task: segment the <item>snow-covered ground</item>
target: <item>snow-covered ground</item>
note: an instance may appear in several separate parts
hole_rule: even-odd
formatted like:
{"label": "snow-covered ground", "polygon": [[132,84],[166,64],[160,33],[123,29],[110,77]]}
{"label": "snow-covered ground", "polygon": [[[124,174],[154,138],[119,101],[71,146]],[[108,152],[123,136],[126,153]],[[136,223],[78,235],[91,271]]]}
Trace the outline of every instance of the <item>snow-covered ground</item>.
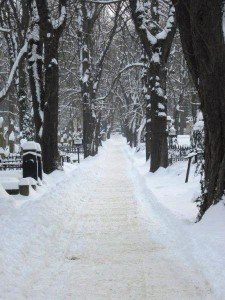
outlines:
{"label": "snow-covered ground", "polygon": [[175,254],[186,262],[196,266],[205,276],[210,284],[214,294],[213,299],[225,299],[225,289],[224,285],[225,279],[225,259],[224,255],[225,239],[225,210],[224,201],[222,201],[208,210],[201,221],[196,224],[196,219],[198,212],[197,206],[194,201],[200,194],[200,177],[195,175],[195,166],[192,165],[188,184],[185,180],[188,162],[178,162],[166,169],[160,168],[155,174],[149,173],[149,162],[145,162],[145,155],[144,151],[137,152],[133,149],[127,147],[125,150],[132,164],[132,176],[137,198],[138,198],[142,213],[148,221],[149,215],[159,224],[158,229],[150,231],[152,236],[155,240],[164,244],[170,249],[172,257]]}
{"label": "snow-covered ground", "polygon": [[184,175],[186,167],[183,163],[175,165],[166,170],[160,170],[154,175],[148,173],[148,166],[144,161],[144,152],[135,153],[129,149],[123,138],[116,136],[111,140],[106,142],[96,157],[87,159],[79,165],[67,165],[66,171],[57,171],[45,178],[45,184],[27,198],[20,196],[9,196],[0,190],[0,299],[8,300],[17,299],[136,299],[223,299],[225,272],[225,261],[223,253],[225,224],[223,202],[209,210],[202,222],[195,224],[196,208],[192,201],[198,191],[197,181],[192,177],[189,184],[184,185]]}

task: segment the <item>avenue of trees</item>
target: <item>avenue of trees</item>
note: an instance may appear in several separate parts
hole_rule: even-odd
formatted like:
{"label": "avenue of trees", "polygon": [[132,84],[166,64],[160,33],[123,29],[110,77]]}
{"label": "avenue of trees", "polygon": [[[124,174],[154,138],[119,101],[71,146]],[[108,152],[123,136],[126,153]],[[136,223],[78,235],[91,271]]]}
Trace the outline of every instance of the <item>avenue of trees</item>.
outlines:
{"label": "avenue of trees", "polygon": [[58,0],[0,0],[0,114],[9,130],[13,125],[19,127],[20,139],[35,140],[42,144],[44,172],[50,173],[60,167],[58,144],[65,139],[71,143],[80,134],[82,135],[85,157],[96,155],[101,144],[100,137],[104,131],[109,139],[113,126],[120,126],[130,146],[139,149],[144,142],[146,151],[146,159],[150,161],[150,172],[155,172],[161,167],[168,168],[168,142],[169,126],[173,126],[177,134],[184,134],[188,123],[194,124],[198,119],[198,113],[202,112],[204,123],[203,141],[204,159],[202,165],[202,193],[198,200],[200,208],[199,220],[211,205],[216,203],[223,197],[225,186],[225,65],[224,1],[219,0]]}

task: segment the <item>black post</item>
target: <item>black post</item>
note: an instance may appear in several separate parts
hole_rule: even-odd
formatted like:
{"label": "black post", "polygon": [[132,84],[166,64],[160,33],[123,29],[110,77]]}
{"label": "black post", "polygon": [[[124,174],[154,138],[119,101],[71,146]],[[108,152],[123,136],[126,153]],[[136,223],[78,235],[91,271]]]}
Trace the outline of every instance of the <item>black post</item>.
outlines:
{"label": "black post", "polygon": [[78,157],[78,163],[80,163],[80,149],[79,145],[77,149]]}
{"label": "black post", "polygon": [[190,169],[192,157],[191,155],[188,159],[188,167],[186,177],[185,183],[187,183],[189,178]]}

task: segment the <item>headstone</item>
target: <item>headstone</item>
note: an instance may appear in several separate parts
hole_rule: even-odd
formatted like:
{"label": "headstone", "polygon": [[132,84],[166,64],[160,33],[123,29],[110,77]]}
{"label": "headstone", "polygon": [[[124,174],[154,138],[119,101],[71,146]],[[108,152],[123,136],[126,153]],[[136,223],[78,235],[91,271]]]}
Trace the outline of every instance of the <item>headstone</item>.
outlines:
{"label": "headstone", "polygon": [[23,151],[23,178],[31,177],[38,181],[38,163],[37,152],[38,150],[37,143],[29,141],[30,142],[27,142],[23,143],[22,147]]}

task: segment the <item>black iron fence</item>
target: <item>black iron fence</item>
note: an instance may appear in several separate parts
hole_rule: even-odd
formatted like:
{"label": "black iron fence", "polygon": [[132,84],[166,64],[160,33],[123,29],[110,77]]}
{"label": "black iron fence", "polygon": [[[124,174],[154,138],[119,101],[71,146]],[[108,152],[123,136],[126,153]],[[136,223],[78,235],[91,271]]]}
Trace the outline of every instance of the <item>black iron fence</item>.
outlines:
{"label": "black iron fence", "polygon": [[59,145],[60,159],[62,167],[64,163],[67,162],[76,162],[80,163],[81,157],[83,156],[84,152],[83,146],[81,145],[74,146],[64,145]]}
{"label": "black iron fence", "polygon": [[0,155],[0,170],[6,171],[7,170],[17,170],[22,169],[22,157],[20,153],[11,153],[7,156],[3,155]]}
{"label": "black iron fence", "polygon": [[[82,157],[84,152],[82,144],[80,147],[80,145],[78,146],[59,146],[60,158],[61,165],[62,165],[66,162],[70,163],[71,162],[77,162],[79,163]],[[7,156],[3,155],[0,155],[0,171],[13,170],[21,170],[23,165],[22,158],[22,154],[20,153],[11,153]]]}
{"label": "black iron fence", "polygon": [[179,161],[185,161],[187,156],[193,151],[192,148],[192,147],[183,146],[175,145],[170,145],[168,151],[169,164],[171,165],[172,164]]}

